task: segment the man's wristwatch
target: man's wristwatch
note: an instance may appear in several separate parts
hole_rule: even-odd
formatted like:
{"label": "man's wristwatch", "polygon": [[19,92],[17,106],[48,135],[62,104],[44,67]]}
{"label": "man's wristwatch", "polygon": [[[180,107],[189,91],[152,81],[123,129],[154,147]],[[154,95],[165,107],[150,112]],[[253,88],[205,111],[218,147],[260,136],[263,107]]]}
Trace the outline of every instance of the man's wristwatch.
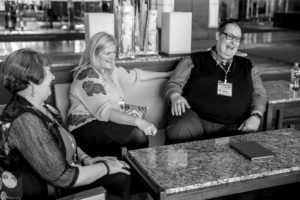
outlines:
{"label": "man's wristwatch", "polygon": [[263,117],[261,114],[257,113],[252,113],[251,116],[255,116],[256,117],[261,121]]}

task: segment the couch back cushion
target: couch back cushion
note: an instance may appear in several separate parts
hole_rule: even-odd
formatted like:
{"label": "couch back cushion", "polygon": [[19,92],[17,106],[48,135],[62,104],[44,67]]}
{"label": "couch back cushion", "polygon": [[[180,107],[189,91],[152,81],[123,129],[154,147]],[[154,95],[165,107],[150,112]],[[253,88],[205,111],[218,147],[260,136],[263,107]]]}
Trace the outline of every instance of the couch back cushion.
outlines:
{"label": "couch back cushion", "polygon": [[5,108],[6,104],[0,104],[0,115],[1,115],[4,108]]}
{"label": "couch back cushion", "polygon": [[156,80],[144,81],[143,81],[133,87],[126,90],[124,90],[125,100],[126,98],[126,103],[143,106],[147,106],[148,110],[145,119],[154,124],[157,128],[162,129],[160,128],[165,128],[166,124],[167,108],[166,102],[163,96],[163,88],[167,80],[168,79],[154,79]]}
{"label": "couch back cushion", "polygon": [[67,124],[67,113],[70,105],[69,98],[70,83],[65,83],[61,84],[55,84],[54,87],[54,98],[56,107],[58,108],[62,116],[63,120],[64,123]]}

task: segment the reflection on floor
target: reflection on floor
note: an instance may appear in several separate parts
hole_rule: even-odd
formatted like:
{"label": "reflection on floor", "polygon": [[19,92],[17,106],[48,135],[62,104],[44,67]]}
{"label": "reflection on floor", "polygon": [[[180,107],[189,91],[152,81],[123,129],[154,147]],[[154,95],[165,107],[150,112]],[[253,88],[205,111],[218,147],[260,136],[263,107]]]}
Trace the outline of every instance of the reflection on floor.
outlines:
{"label": "reflection on floor", "polygon": [[36,41],[16,42],[0,42],[0,56],[5,56],[14,51],[21,48],[29,48],[34,49],[43,53],[52,54],[62,54],[66,55],[71,54],[76,54],[81,53],[84,51],[85,45],[85,41],[83,40],[64,40],[62,41]]}
{"label": "reflection on floor", "polygon": [[[23,42],[25,41],[15,42],[0,42],[0,56],[4,56],[17,49],[22,48],[31,48],[44,53],[54,54],[59,53],[65,53],[70,54],[75,53],[82,53],[85,47],[85,40],[64,40],[62,41],[31,41]],[[243,40],[240,45],[240,50],[247,49],[251,49],[259,47],[263,47],[278,42],[285,42],[297,40],[300,40],[300,31],[287,31],[285,32],[266,32],[248,33],[244,33]],[[192,45],[192,51],[203,50],[208,48],[215,44],[214,38],[209,39],[205,39],[193,40]]]}

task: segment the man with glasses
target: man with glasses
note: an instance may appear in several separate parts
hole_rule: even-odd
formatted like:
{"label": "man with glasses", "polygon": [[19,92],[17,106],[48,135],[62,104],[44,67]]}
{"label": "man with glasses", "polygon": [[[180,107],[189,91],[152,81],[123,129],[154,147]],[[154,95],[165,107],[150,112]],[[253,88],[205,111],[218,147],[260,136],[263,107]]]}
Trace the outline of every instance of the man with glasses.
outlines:
{"label": "man with glasses", "polygon": [[171,111],[168,118],[168,126],[166,132],[166,143],[169,144],[211,138],[257,131],[266,107],[267,97],[258,69],[248,58],[242,57],[235,55],[240,44],[242,35],[241,28],[237,22],[232,19],[221,24],[216,33],[216,45],[212,47],[209,51],[192,53],[191,55],[183,58],[179,63],[168,82],[165,89],[165,95],[171,107]]}

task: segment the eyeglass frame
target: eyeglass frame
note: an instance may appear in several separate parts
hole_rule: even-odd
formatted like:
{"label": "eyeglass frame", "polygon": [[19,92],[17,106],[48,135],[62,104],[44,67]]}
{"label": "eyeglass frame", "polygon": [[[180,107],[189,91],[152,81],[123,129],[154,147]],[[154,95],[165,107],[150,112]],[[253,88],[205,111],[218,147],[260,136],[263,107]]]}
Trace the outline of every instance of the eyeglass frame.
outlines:
{"label": "eyeglass frame", "polygon": [[242,41],[242,37],[239,37],[232,34],[227,33],[221,30],[217,30],[222,34],[224,34],[226,39],[232,41],[234,40],[235,42],[240,43]]}

